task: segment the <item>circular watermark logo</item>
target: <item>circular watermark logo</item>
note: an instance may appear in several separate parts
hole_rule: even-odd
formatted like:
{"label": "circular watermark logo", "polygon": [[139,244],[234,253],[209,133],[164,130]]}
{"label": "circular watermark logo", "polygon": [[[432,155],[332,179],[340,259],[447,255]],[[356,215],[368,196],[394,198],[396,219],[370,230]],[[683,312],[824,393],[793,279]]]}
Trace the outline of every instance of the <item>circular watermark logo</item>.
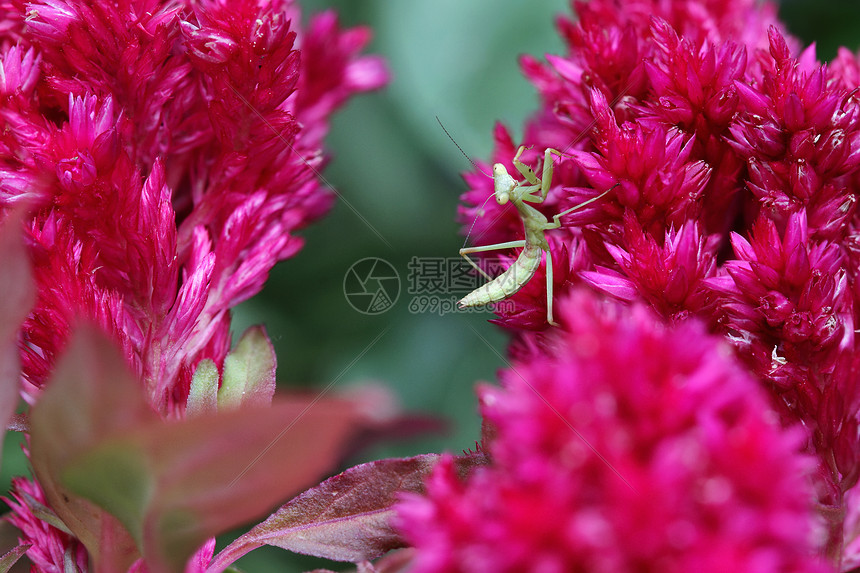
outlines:
{"label": "circular watermark logo", "polygon": [[355,310],[363,314],[372,315],[382,314],[391,308],[399,298],[401,285],[400,278],[395,269],[390,263],[382,259],[374,257],[368,257],[355,262],[347,271],[344,277],[343,287],[346,300]]}

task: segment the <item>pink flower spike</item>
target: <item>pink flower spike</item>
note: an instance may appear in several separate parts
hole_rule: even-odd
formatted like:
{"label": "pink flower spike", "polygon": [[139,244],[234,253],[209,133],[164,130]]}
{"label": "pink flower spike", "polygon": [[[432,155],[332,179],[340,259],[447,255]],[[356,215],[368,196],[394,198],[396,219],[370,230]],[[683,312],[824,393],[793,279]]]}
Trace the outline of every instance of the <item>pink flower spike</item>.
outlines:
{"label": "pink flower spike", "polygon": [[[356,93],[379,87],[389,79],[381,59],[360,53],[371,37],[366,29],[341,29],[332,14],[305,30],[296,2],[156,2],[148,0],[96,3],[79,0],[10,1],[0,4],[0,122],[0,216],[23,202],[31,208],[24,236],[33,265],[35,305],[17,336],[22,372],[19,390],[28,404],[38,403],[75,324],[90,321],[121,349],[122,359],[158,417],[183,419],[194,370],[202,363],[223,366],[230,348],[231,307],[259,292],[274,264],[299,252],[303,242],[295,232],[325,214],[335,197],[321,187],[317,175],[328,159],[323,144],[332,112]],[[83,535],[89,551],[83,550],[79,540],[44,523],[57,504],[42,511],[24,503],[13,507],[22,539],[38,568],[53,571],[78,563],[81,570],[112,547],[109,537]],[[212,554],[211,544],[197,549],[196,568],[201,571]],[[131,566],[133,571],[157,570],[160,565],[149,559]],[[275,381],[266,379],[266,395]]]}
{"label": "pink flower spike", "polygon": [[[562,327],[550,333],[540,353],[521,358],[501,374],[503,388],[480,387],[485,424],[493,425],[495,436],[488,450],[492,463],[464,479],[455,472],[450,460],[441,462],[428,479],[424,496],[410,495],[399,507],[402,530],[417,551],[414,571],[421,573],[472,571],[744,571],[758,568],[762,554],[768,555],[768,571],[832,572],[815,554],[821,542],[812,503],[812,459],[798,452],[805,438],[799,429],[785,430],[776,425],[766,397],[719,340],[706,334],[700,324],[690,320],[675,328],[666,327],[640,305],[628,310],[580,291],[560,304]],[[683,536],[674,529],[683,520]]]}
{"label": "pink flower spike", "polygon": [[[522,70],[538,91],[542,104],[524,126],[525,162],[536,168],[541,149],[564,149],[569,156],[555,161],[551,188],[538,209],[548,217],[611,188],[608,196],[562,219],[562,227],[545,233],[551,249],[567,248],[575,274],[552,291],[558,301],[579,281],[621,302],[644,301],[669,323],[681,323],[695,315],[705,320],[711,330],[724,336],[753,377],[768,390],[784,426],[801,425],[809,431],[808,449],[819,456],[816,499],[827,508],[827,557],[836,563],[841,535],[841,497],[860,477],[855,427],[860,403],[855,352],[860,296],[860,239],[856,200],[860,161],[860,56],[843,50],[826,66],[817,61],[814,45],[803,48],[776,19],[776,3],[751,1],[629,2],[624,7],[612,0],[573,3],[578,18],[558,20],[567,53],[547,56],[545,63],[527,55],[521,59]],[[460,213],[494,243],[518,239],[518,219],[491,206],[475,212],[493,190],[474,173]],[[515,297],[518,321],[500,310],[501,323],[514,329],[510,355],[521,358],[546,355],[553,330],[527,331],[536,325],[524,319],[542,303]],[[508,162],[518,145],[500,137],[492,161]]]}
{"label": "pink flower spike", "polygon": [[605,267],[595,266],[596,270],[583,272],[581,276],[586,283],[604,292],[621,300],[632,302],[638,297],[638,292],[633,282],[625,277],[621,273]]}
{"label": "pink flower spike", "polygon": [[89,556],[83,544],[67,531],[58,517],[54,516],[54,524],[45,520],[46,511],[50,512],[44,493],[37,483],[21,477],[12,479],[12,488],[8,497],[2,498],[10,507],[9,522],[20,531],[21,537],[32,544],[26,554],[33,566],[45,571],[61,571],[55,567],[70,561],[75,564],[79,571],[88,571]]}
{"label": "pink flower spike", "polygon": [[39,69],[41,57],[32,47],[25,50],[20,46],[10,46],[0,57],[0,94],[10,96],[17,92],[24,96],[30,96],[40,76]]}
{"label": "pink flower spike", "polygon": [[30,3],[27,15],[27,24],[34,32],[57,41],[63,40],[67,33],[69,26],[78,21],[80,14],[76,12],[72,4],[59,0],[43,0],[45,1]]}

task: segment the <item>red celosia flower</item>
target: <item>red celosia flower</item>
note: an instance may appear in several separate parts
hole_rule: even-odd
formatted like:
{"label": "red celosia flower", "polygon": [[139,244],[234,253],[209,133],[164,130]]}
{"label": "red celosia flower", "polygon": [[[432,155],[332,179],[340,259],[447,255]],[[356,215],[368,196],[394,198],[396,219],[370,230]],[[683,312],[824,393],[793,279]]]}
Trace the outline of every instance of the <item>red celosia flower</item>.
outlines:
{"label": "red celosia flower", "polygon": [[[829,68],[817,63],[813,46],[801,52],[796,41],[781,33],[773,3],[708,1],[673,2],[596,0],[574,3],[580,19],[559,26],[570,50],[566,57],[548,56],[548,65],[525,57],[523,70],[540,92],[544,106],[526,126],[524,144],[533,146],[525,161],[534,166],[546,146],[569,152],[570,157],[556,159],[549,199],[539,208],[550,216],[611,188],[609,195],[564,218],[564,228],[548,233],[551,246],[577,255],[567,279],[553,286],[557,298],[582,281],[623,302],[645,301],[668,321],[697,315],[732,343],[740,359],[772,394],[773,403],[787,427],[801,422],[808,432],[809,448],[820,455],[818,495],[830,522],[829,556],[838,561],[842,495],[856,483],[860,470],[857,331],[860,264],[856,195],[860,182],[860,121],[856,88],[860,59],[843,51]],[[506,327],[534,330],[545,328],[543,297],[515,297],[516,314],[499,314]],[[489,187],[470,176],[460,220],[479,218],[474,227],[483,229],[497,219],[496,207],[477,209]],[[539,355],[546,350],[545,334],[520,332],[511,349],[516,357]],[[512,214],[480,241],[507,242],[521,233]],[[496,160],[508,158],[517,144],[497,138]]]}
{"label": "red celosia flower", "polygon": [[846,185],[860,164],[860,153],[853,148],[860,142],[860,111],[853,87],[846,86],[844,81],[827,73],[826,68],[817,64],[811,52],[794,59],[782,37],[773,31],[771,52],[773,59],[759,86],[737,85],[742,111],[731,126],[733,145],[748,163],[748,189],[753,192],[761,208],[776,222],[783,222],[790,214],[806,208],[810,230],[816,239],[842,240],[847,233],[847,222],[853,217],[855,200]]}
{"label": "red celosia flower", "polygon": [[165,413],[182,413],[190,373],[203,357],[220,362],[229,346],[229,308],[259,292],[273,264],[294,254],[302,243],[292,232],[326,212],[332,196],[320,190],[315,174],[325,160],[321,148],[329,114],[352,94],[384,84],[387,76],[379,59],[356,56],[368,39],[367,30],[340,31],[333,13],[313,19],[306,34],[296,28],[300,14],[292,2],[180,4],[150,1],[97,4],[71,0],[28,4],[19,26],[2,39],[4,146],[0,199],[5,206],[26,200],[37,210],[30,226],[40,290],[38,306],[25,327],[24,370],[27,398],[32,401],[67,338],[69,321],[82,315],[106,327],[124,347],[129,361],[143,377],[153,406]]}
{"label": "red celosia flower", "polygon": [[843,266],[843,255],[837,243],[811,241],[809,237],[806,212],[802,211],[790,216],[781,239],[772,219],[761,217],[753,227],[750,241],[735,233],[731,237],[737,259],[724,263],[725,274],[705,281],[710,287],[723,294],[728,303],[721,314],[722,326],[739,339],[735,344],[753,356],[765,356],[769,362],[772,354],[780,356],[782,365],[775,365],[768,377],[783,389],[799,384],[808,377],[807,367],[814,363],[819,372],[833,372],[840,352],[853,348],[852,303]]}
{"label": "red celosia flower", "polygon": [[86,571],[88,567],[88,554],[83,544],[72,536],[46,521],[44,515],[37,516],[33,512],[51,512],[45,505],[46,501],[42,490],[35,483],[23,478],[14,478],[12,483],[13,487],[12,499],[5,499],[11,510],[7,520],[18,529],[22,538],[33,545],[26,553],[36,571],[57,572],[64,570],[62,565],[67,561],[75,565],[79,571]]}
{"label": "red celosia flower", "polygon": [[623,273],[601,266],[596,267],[597,271],[587,271],[580,274],[585,281],[619,299],[631,301],[641,297],[649,301],[662,315],[682,320],[692,311],[702,310],[707,293],[701,288],[702,280],[713,275],[715,267],[714,243],[720,239],[714,236],[707,238],[702,236],[695,221],[685,222],[677,232],[670,228],[666,233],[661,246],[653,236],[642,231],[637,222],[628,216],[625,220],[623,247],[607,244],[606,248]]}
{"label": "red celosia flower", "polygon": [[[330,114],[354,94],[384,85],[388,76],[380,58],[358,55],[369,39],[367,29],[341,30],[333,12],[313,18],[306,30],[299,29],[300,13],[293,0],[250,2],[198,2],[49,0],[27,3],[13,0],[0,6],[0,104],[0,211],[25,202],[33,214],[27,225],[37,287],[37,303],[22,331],[23,395],[34,403],[73,327],[81,319],[98,324],[123,348],[126,360],[143,381],[150,405],[167,418],[184,415],[191,376],[201,359],[222,363],[230,345],[230,308],[259,292],[274,264],[295,254],[303,243],[293,232],[324,214],[334,197],[320,188],[316,173],[326,161],[322,146]],[[34,517],[26,503],[13,505],[23,540],[34,544],[29,553],[40,568],[62,567],[65,549],[78,561],[78,546]],[[39,497],[38,484],[20,481],[13,495]]]}
{"label": "red celosia flower", "polygon": [[502,373],[503,388],[481,387],[483,417],[496,431],[487,451],[494,462],[462,482],[450,462],[437,468],[427,483],[427,496],[411,496],[399,507],[403,532],[418,551],[415,572],[518,571],[563,572],[580,571],[829,571],[816,554],[817,544],[813,491],[808,477],[814,466],[812,459],[799,454],[804,433],[780,428],[756,382],[734,360],[725,344],[706,334],[701,324],[689,320],[673,330],[665,327],[641,305],[629,310],[582,293],[562,301],[558,308],[562,327],[547,337],[544,352],[515,363]]}

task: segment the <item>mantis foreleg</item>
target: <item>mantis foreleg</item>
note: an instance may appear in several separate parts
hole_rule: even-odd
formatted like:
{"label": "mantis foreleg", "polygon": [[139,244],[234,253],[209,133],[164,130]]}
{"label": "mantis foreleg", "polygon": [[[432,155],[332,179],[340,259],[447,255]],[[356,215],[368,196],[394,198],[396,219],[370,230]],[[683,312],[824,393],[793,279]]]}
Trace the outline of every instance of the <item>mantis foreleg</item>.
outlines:
{"label": "mantis foreleg", "polygon": [[[547,148],[544,153],[544,160],[542,170],[542,178],[538,178],[530,167],[521,162],[519,158],[522,153],[527,147],[521,146],[513,159],[513,163],[516,168],[532,186],[521,186],[522,194],[523,197],[527,196],[531,197],[530,201],[536,203],[542,203],[546,198],[549,188],[550,190],[553,169],[552,154],[562,155],[561,152],[552,148]],[[535,191],[540,191],[539,195],[531,195]]]}
{"label": "mantis foreleg", "polygon": [[[535,189],[540,188],[541,184],[541,180],[537,178],[534,172],[531,168],[520,161],[520,157],[524,150],[530,148],[526,146],[520,146],[512,162],[514,166],[520,173]],[[530,193],[532,189],[526,186],[521,186],[521,189],[528,189]]]}

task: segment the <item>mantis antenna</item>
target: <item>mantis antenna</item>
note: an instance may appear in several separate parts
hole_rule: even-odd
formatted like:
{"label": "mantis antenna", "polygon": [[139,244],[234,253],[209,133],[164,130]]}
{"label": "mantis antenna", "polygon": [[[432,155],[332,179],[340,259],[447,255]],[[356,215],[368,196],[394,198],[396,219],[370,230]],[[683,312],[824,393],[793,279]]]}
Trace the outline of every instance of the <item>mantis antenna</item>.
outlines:
{"label": "mantis antenna", "polygon": [[[485,176],[492,179],[493,177],[483,171],[461,147],[445,127],[438,115],[435,115],[436,119],[442,129],[448,137],[457,148],[472,165],[477,170]],[[478,219],[473,220],[465,239],[463,246],[465,246]],[[494,193],[487,197],[487,198],[481,205],[478,212],[482,212],[483,208],[489,200],[494,197]]]}
{"label": "mantis antenna", "polygon": [[461,147],[452,136],[445,127],[441,121],[441,120],[437,114],[435,117],[440,126],[445,133],[463,155],[473,166],[477,170],[487,177],[492,179],[493,177],[483,171],[473,160]]}

